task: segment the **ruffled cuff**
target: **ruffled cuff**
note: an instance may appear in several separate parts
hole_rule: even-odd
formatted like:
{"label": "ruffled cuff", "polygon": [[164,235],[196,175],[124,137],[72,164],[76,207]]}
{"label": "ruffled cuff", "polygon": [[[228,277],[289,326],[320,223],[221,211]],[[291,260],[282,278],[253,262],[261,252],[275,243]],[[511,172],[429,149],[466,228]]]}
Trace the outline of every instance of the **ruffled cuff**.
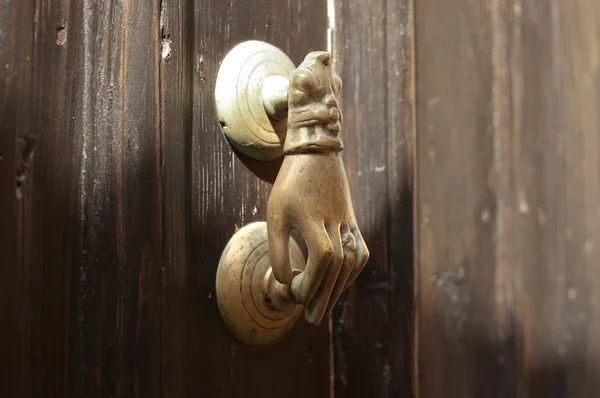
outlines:
{"label": "ruffled cuff", "polygon": [[284,149],[285,154],[329,152],[338,152],[344,149],[342,141],[338,136],[341,126],[341,115],[336,97],[342,86],[341,79],[333,71],[331,65],[331,55],[326,52],[314,52],[307,55],[304,61],[290,76],[288,91],[288,126]]}

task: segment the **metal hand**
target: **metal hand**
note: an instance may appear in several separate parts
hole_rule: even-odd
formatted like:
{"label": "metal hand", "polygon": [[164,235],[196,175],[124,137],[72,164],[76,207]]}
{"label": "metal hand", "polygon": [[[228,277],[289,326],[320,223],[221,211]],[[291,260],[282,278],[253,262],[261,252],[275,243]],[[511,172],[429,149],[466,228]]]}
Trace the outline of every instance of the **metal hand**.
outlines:
{"label": "metal hand", "polygon": [[[270,196],[267,211],[267,225],[270,258],[275,278],[281,283],[289,285],[296,300],[306,306],[305,318],[311,323],[319,324],[325,314],[330,313],[342,292],[356,277],[365,265],[369,255],[367,247],[357,226],[345,170],[340,154],[342,143],[338,137],[341,117],[335,96],[341,88],[341,79],[332,72],[330,54],[325,52],[310,53],[301,66],[291,74],[288,92],[289,101],[288,132],[285,147],[286,155]],[[303,272],[293,271],[290,260],[289,247],[290,232],[295,229],[301,234],[308,248],[308,261]]]}
{"label": "metal hand", "polygon": [[[319,324],[325,314],[330,313],[343,290],[351,284],[366,264],[369,253],[356,222],[343,162],[339,153],[289,155],[285,158],[269,199],[267,211],[267,222],[269,253],[274,276],[281,283],[289,285],[296,300],[306,306],[305,318],[311,323]],[[305,270],[299,274],[293,272],[289,251],[289,240],[292,229],[297,230],[305,241],[308,249],[308,259]]]}

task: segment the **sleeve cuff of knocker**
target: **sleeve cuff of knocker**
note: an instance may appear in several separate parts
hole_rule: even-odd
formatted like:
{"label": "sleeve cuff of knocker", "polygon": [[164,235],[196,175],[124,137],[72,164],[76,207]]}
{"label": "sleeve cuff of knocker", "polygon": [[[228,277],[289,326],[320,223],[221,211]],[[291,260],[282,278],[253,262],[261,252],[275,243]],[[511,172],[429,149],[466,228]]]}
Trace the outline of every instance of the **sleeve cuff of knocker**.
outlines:
{"label": "sleeve cuff of knocker", "polygon": [[343,150],[343,143],[339,138],[335,137],[322,136],[317,139],[312,139],[309,137],[304,137],[299,140],[287,139],[284,145],[284,153],[287,155],[314,153],[324,153],[339,152]]}

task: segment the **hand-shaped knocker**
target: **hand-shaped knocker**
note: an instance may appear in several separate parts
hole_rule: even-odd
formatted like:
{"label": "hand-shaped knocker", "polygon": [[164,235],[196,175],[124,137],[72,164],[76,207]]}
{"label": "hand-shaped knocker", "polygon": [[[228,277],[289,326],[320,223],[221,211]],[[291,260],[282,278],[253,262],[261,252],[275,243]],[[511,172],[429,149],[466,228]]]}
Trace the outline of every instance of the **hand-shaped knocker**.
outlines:
{"label": "hand-shaped knocker", "polygon": [[[264,223],[253,223],[243,228],[234,235],[223,252],[217,273],[217,296],[220,311],[226,323],[238,339],[252,345],[270,345],[290,330],[305,305],[305,319],[314,324],[319,324],[325,315],[330,313],[341,294],[354,280],[366,264],[369,254],[356,222],[346,175],[340,152],[344,148],[340,138],[341,116],[336,97],[341,89],[342,81],[332,70],[331,55],[326,52],[314,52],[307,55],[303,63],[289,74],[287,93],[287,132],[283,148],[285,156],[268,201],[266,231]],[[307,262],[296,243],[290,236],[294,229],[304,239],[308,252]],[[285,112],[285,106],[273,106]]]}
{"label": "hand-shaped knocker", "polygon": [[[325,52],[309,53],[302,65],[290,75],[288,94],[289,108],[287,137],[284,146],[285,158],[272,190],[267,209],[267,221],[269,252],[275,278],[282,284],[291,284],[292,294],[297,301],[306,306],[306,318],[309,322],[319,324],[325,313],[329,313],[346,286],[351,283],[364,266],[368,258],[368,252],[356,222],[346,175],[342,159],[339,153],[343,148],[339,135],[341,118],[336,97],[342,86],[341,79],[332,72],[330,53]],[[305,270],[294,277],[288,249],[289,236],[292,229],[297,230],[305,241],[308,248],[308,259]]]}

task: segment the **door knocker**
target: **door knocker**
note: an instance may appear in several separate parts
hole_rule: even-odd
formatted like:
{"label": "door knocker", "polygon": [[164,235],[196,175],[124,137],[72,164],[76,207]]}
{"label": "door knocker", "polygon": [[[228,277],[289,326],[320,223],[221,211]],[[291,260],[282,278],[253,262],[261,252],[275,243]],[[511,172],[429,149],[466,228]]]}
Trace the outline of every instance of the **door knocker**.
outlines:
{"label": "door knocker", "polygon": [[[304,310],[306,321],[318,325],[330,313],[341,294],[354,280],[367,263],[369,253],[356,222],[344,165],[340,153],[344,146],[339,136],[342,118],[336,97],[342,88],[342,80],[333,72],[331,55],[327,52],[310,52],[298,68],[277,48],[263,42],[249,41],[236,46],[225,58],[219,71],[216,87],[217,112],[224,132],[234,145],[249,156],[264,160],[285,156],[267,204],[267,221],[247,225],[234,234],[223,251],[217,270],[216,291],[219,310],[227,326],[240,341],[255,346],[272,345],[289,331]],[[290,235],[293,230],[297,231],[307,245],[308,257],[306,261],[300,247]]]}

